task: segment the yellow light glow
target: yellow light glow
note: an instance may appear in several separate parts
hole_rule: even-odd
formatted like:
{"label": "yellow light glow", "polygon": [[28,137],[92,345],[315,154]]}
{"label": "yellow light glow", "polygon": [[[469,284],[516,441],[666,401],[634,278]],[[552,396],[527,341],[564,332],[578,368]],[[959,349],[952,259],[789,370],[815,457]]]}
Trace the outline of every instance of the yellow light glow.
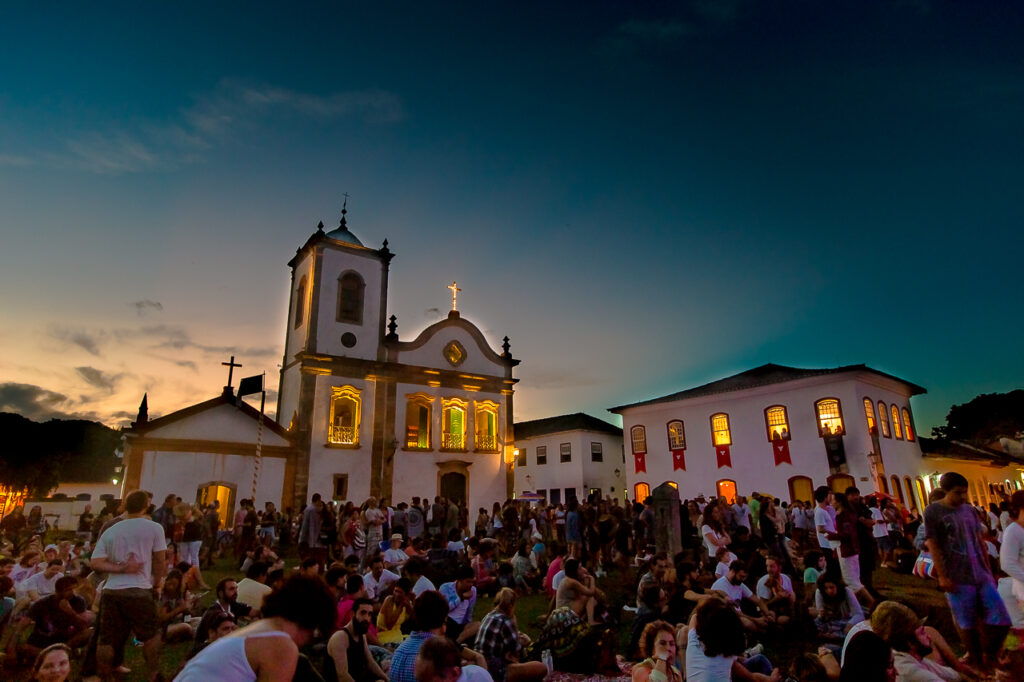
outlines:
{"label": "yellow light glow", "polygon": [[428,381],[427,383],[429,387],[440,387],[441,383],[440,381]]}

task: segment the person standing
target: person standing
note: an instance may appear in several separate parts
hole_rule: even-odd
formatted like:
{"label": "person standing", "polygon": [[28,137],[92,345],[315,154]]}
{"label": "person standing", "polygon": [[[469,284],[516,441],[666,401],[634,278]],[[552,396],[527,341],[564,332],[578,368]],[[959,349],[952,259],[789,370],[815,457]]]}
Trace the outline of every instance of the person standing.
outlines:
{"label": "person standing", "polygon": [[849,486],[846,491],[847,502],[857,518],[857,536],[859,548],[860,576],[862,585],[874,599],[878,596],[873,586],[873,573],[876,567],[878,550],[874,537],[875,522],[871,511],[865,503],[858,488],[854,486]]}
{"label": "person standing", "polygon": [[312,498],[311,504],[306,507],[303,513],[299,535],[300,555],[305,551],[308,557],[315,559],[323,567],[327,557],[327,548],[321,540],[321,532],[323,503],[320,493],[315,493]]}
{"label": "person standing", "polygon": [[145,517],[149,499],[145,491],[133,491],[125,498],[125,518],[108,528],[99,538],[91,558],[91,568],[108,574],[100,599],[96,657],[100,678],[109,679],[113,673],[115,657],[119,660],[128,637],[132,633],[142,642],[148,679],[154,679],[159,671],[160,635],[154,591],[165,573],[166,540],[164,527]]}
{"label": "person standing", "polygon": [[425,522],[423,512],[420,506],[419,498],[413,498],[413,503],[409,508],[407,514],[407,535],[410,540],[419,538],[423,535]]}
{"label": "person standing", "polygon": [[946,494],[942,499],[929,505],[925,510],[926,544],[933,558],[935,572],[940,589],[945,592],[961,639],[970,654],[971,664],[983,671],[992,670],[1010,625],[1010,618],[997,590],[996,582],[991,572],[986,551],[981,536],[984,529],[970,504],[966,504],[968,485],[967,479],[957,472],[947,472],[940,477],[939,486]]}
{"label": "person standing", "polygon": [[841,569],[836,555],[840,544],[840,538],[836,531],[836,523],[833,509],[831,505],[832,494],[827,486],[819,486],[815,491],[814,495],[816,504],[813,514],[814,524],[820,550],[824,556],[829,570],[839,573]]}

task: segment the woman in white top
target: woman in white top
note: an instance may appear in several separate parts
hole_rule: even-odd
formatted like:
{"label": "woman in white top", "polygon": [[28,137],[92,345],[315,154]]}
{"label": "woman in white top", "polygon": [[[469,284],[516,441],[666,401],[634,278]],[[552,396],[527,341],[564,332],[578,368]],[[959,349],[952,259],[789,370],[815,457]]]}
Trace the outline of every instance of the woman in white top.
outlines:
{"label": "woman in white top", "polygon": [[745,649],[745,633],[738,612],[719,598],[710,598],[702,601],[695,610],[690,620],[686,643],[685,666],[687,682],[720,682],[724,680],[766,682],[774,679],[767,675],[751,672],[738,661]]}
{"label": "woman in white top", "polygon": [[714,557],[720,547],[727,547],[731,540],[729,534],[725,531],[724,527],[721,507],[716,504],[705,509],[703,524],[700,531],[710,559]]}
{"label": "woman in white top", "polygon": [[336,613],[334,601],[323,579],[298,574],[292,576],[281,589],[265,597],[262,610],[264,618],[215,641],[201,651],[188,662],[176,678],[176,682],[207,682],[211,680],[230,680],[234,682],[285,682],[293,679],[298,661],[299,648],[311,641],[314,631],[329,632],[333,629]]}

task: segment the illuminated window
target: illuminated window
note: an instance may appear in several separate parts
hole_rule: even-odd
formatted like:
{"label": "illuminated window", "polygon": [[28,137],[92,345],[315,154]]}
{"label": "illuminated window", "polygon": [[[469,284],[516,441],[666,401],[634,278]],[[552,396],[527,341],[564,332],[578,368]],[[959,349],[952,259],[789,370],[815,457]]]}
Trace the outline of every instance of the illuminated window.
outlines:
{"label": "illuminated window", "polygon": [[338,298],[337,321],[355,324],[362,324],[363,312],[363,302],[365,286],[363,279],[359,274],[349,271],[340,276],[338,282]]}
{"label": "illuminated window", "polygon": [[840,404],[838,400],[833,398],[827,398],[819,400],[815,404],[819,433],[822,437],[830,435],[844,435],[844,430]]}
{"label": "illuminated window", "polygon": [[442,449],[453,450],[466,450],[466,401],[456,398],[442,400]]}
{"label": "illuminated window", "polygon": [[547,461],[546,450],[546,446],[538,446],[536,454],[537,460],[537,465],[545,465]]}
{"label": "illuminated window", "polygon": [[299,328],[302,324],[304,319],[305,313],[307,279],[303,275],[296,290],[296,295],[294,308],[295,312],[294,323],[294,328]]}
{"label": "illuminated window", "polygon": [[895,404],[891,404],[891,409],[892,423],[894,435],[896,439],[902,440],[902,433],[899,410]]}
{"label": "illuminated window", "polygon": [[498,450],[497,433],[497,424],[498,404],[491,401],[477,401],[475,413],[475,448],[480,451],[494,452]]}
{"label": "illuminated window", "polygon": [[682,420],[674,420],[667,423],[667,428],[669,449],[674,451],[677,450],[684,450],[686,446],[684,424]]}
{"label": "illuminated window", "polygon": [[637,454],[644,454],[647,452],[645,426],[638,425],[631,428],[632,453]]}
{"label": "illuminated window", "polygon": [[864,407],[867,425],[869,434],[877,434],[877,428],[873,403],[870,398],[864,398]]}
{"label": "illuminated window", "polygon": [[727,502],[731,504],[735,502],[736,492],[736,482],[730,479],[723,479],[716,482],[717,496],[725,498]]}
{"label": "illuminated window", "polygon": [[884,402],[880,401],[878,403],[878,415],[881,428],[882,436],[886,438],[891,438],[891,435],[886,406]]}
{"label": "illuminated window", "polygon": [[562,463],[571,462],[571,443],[560,443],[560,460]]}
{"label": "illuminated window", "polygon": [[431,445],[431,405],[433,398],[425,394],[416,394],[407,396],[406,413],[406,449],[429,449]]}
{"label": "illuminated window", "polygon": [[591,456],[592,462],[603,462],[603,446],[601,442],[591,442]]}
{"label": "illuminated window", "polygon": [[731,433],[728,415],[724,413],[719,413],[711,416],[711,426],[713,443],[715,446],[722,445],[731,445]]}
{"label": "illuminated window", "polygon": [[642,503],[650,496],[650,488],[648,484],[642,482],[635,484],[634,488],[635,500]]}
{"label": "illuminated window", "polygon": [[915,441],[915,436],[911,421],[910,414],[907,408],[902,408],[903,424],[907,441]]}
{"label": "illuminated window", "polygon": [[765,409],[765,419],[767,436],[770,441],[781,440],[790,440],[790,434],[787,411],[784,406],[773,406]]}
{"label": "illuminated window", "polygon": [[329,443],[336,444],[358,446],[361,400],[360,391],[352,386],[343,386],[341,387],[332,387],[331,408],[329,434]]}

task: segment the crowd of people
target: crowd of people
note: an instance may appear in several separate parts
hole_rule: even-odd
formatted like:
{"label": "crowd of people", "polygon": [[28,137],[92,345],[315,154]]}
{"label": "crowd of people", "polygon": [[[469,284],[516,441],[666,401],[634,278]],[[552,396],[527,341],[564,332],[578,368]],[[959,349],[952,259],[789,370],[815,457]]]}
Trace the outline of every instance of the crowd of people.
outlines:
{"label": "crowd of people", "polygon": [[[656,518],[651,498],[629,504],[596,496],[562,506],[511,500],[478,510],[471,526],[469,510],[439,496],[395,504],[371,498],[358,505],[323,500],[319,494],[295,513],[243,499],[229,529],[222,528],[218,505],[193,506],[172,495],[155,503],[145,491],[133,491],[117,506],[81,513],[76,534],[49,544],[20,510],[0,522],[0,645],[4,675],[27,669],[34,680],[65,680],[73,670],[84,679],[162,679],[169,645],[184,652],[174,680],[338,680],[343,682],[468,680],[527,681],[574,674],[659,682],[739,680],[950,680],[1024,677],[1024,490],[986,510],[968,503],[966,479],[952,472],[943,476],[922,516],[884,496],[817,488],[813,500],[788,504],[766,495],[687,499],[680,504],[677,552],[656,551]],[[873,579],[881,567],[915,572],[924,588],[944,592],[963,656],[912,600],[878,593]],[[232,566],[231,576],[207,584],[203,572],[217,561]],[[520,625],[522,598],[543,606],[531,610],[531,639]],[[128,670],[125,650],[139,645],[145,671]]]}

